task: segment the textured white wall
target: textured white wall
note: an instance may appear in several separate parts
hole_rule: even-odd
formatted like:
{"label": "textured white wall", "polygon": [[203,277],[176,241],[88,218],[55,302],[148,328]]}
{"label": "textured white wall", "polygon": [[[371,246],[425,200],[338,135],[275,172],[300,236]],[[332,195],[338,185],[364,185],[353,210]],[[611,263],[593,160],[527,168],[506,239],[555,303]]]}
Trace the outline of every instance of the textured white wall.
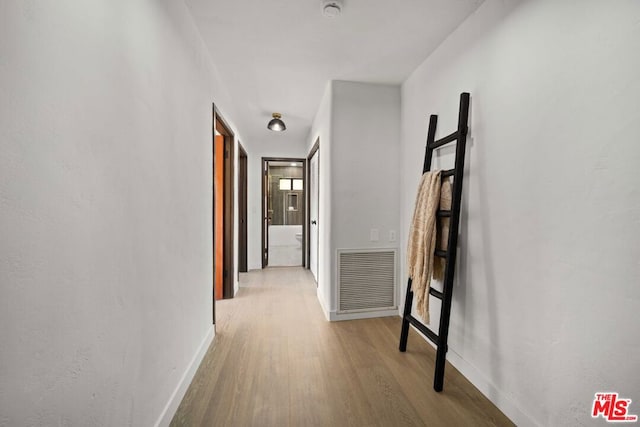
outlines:
{"label": "textured white wall", "polygon": [[0,425],[126,425],[149,426],[158,420],[182,380],[199,349],[211,339],[212,252],[211,243],[211,104],[215,100],[224,115],[229,105],[215,77],[215,68],[182,2],[162,1],[25,2],[16,0],[0,2],[0,340]]}
{"label": "textured white wall", "polygon": [[403,251],[422,162],[429,113],[440,113],[439,137],[455,130],[459,92],[471,91],[471,117],[457,276],[452,311],[449,358],[519,425],[603,425],[589,416],[595,391],[616,391],[633,400],[632,413],[640,413],[640,357],[638,305],[640,301],[640,198],[639,185],[640,73],[640,3],[635,1],[599,2],[544,1],[512,2],[488,0],[417,69],[402,87],[402,189]]}
{"label": "textured white wall", "polygon": [[[332,81],[328,85],[314,122],[308,141],[309,148],[320,138],[320,200],[319,279],[318,294],[328,319],[337,308],[336,255],[338,249],[369,248],[396,248],[398,243],[389,241],[389,231],[398,232],[400,223],[398,206],[400,198],[398,191],[400,176],[399,170],[400,86],[337,81]],[[379,229],[380,239],[377,243],[370,240],[370,229]]]}

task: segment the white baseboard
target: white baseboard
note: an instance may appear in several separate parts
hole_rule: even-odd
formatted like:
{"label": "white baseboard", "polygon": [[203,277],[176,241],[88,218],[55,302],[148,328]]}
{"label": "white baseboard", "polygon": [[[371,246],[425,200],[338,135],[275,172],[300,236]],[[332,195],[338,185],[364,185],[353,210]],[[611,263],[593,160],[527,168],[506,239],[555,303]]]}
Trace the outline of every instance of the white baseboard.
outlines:
{"label": "white baseboard", "polygon": [[513,422],[518,426],[524,427],[533,426],[540,426],[537,422],[527,414],[522,411],[518,406],[493,384],[474,366],[469,363],[458,354],[453,349],[449,348],[446,359],[466,378],[486,397],[508,417]]}
{"label": "white baseboard", "polygon": [[183,398],[188,388],[191,383],[196,372],[212,342],[215,334],[214,325],[211,325],[199,347],[177,385],[174,391],[155,424],[156,427],[166,427],[170,425],[171,421]]}
{"label": "white baseboard", "polygon": [[332,320],[331,319],[329,310],[325,307],[324,302],[325,301],[324,296],[320,290],[320,288],[317,288],[317,296],[323,313],[328,321]]}
{"label": "white baseboard", "polygon": [[330,312],[329,321],[338,321],[349,320],[362,319],[382,317],[398,316],[398,308],[391,308],[387,309],[369,311],[346,313],[339,313],[335,311]]}
{"label": "white baseboard", "polygon": [[[515,424],[522,427],[535,426],[540,426],[533,418],[524,412],[510,399],[500,390],[487,379],[484,374],[471,364],[464,359],[449,346],[446,358],[448,362],[452,365],[466,378],[488,399],[510,419]],[[419,331],[414,328],[415,331],[429,344],[435,349],[437,347]],[[443,392],[446,392],[446,383],[445,383]]]}

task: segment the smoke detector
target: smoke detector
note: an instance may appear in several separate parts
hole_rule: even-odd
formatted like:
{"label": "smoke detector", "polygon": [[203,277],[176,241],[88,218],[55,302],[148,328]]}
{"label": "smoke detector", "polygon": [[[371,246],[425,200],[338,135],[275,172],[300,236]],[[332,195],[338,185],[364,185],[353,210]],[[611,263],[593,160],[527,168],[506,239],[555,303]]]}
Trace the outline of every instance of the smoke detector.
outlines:
{"label": "smoke detector", "polygon": [[338,17],[341,13],[343,4],[341,0],[323,0],[323,16],[329,18],[333,18]]}

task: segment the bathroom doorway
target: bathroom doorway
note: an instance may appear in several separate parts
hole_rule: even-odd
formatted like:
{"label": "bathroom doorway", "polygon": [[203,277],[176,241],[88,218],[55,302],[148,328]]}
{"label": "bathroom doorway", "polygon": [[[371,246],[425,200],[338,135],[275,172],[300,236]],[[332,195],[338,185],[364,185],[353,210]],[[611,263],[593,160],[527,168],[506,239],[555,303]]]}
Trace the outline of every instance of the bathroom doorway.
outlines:
{"label": "bathroom doorway", "polygon": [[295,158],[262,158],[262,174],[263,178],[262,193],[262,211],[263,215],[262,236],[262,246],[263,250],[262,267],[273,266],[304,266],[306,220],[305,203],[305,189],[306,163],[305,159]]}

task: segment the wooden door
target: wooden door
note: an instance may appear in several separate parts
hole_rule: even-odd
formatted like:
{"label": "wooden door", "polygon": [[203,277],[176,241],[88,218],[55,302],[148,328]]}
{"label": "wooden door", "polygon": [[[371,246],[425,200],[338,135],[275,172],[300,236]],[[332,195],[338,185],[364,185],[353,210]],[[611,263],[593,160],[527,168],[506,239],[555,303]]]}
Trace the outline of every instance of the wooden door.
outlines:
{"label": "wooden door", "polygon": [[216,135],[214,141],[214,268],[215,300],[223,299],[223,280],[224,258],[224,135]]}

